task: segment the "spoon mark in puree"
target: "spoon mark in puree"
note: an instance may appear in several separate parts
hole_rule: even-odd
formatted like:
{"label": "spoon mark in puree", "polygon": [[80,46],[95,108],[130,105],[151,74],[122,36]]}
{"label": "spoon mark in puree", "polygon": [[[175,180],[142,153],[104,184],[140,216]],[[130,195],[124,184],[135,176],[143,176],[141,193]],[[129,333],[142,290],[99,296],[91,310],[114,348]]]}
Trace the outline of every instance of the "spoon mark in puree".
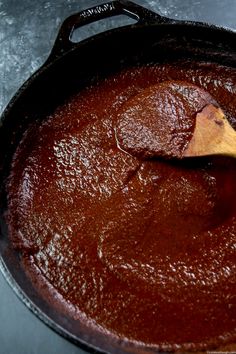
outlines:
{"label": "spoon mark in puree", "polygon": [[117,116],[117,120],[115,130],[117,145],[120,149],[128,153],[142,158],[157,157],[164,157],[169,158],[176,157],[180,158],[184,156],[183,154],[192,138],[195,127],[196,115],[200,112],[208,105],[219,106],[214,98],[205,90],[197,86],[184,81],[166,81],[159,84],[149,87],[127,101],[122,106]]}

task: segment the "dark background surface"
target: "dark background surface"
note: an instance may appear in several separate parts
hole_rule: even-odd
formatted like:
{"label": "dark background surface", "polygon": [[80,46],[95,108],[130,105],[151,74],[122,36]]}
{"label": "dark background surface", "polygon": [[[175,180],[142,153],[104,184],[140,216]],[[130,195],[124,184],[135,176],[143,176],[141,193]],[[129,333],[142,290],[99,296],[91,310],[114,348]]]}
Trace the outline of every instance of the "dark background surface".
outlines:
{"label": "dark background surface", "polygon": [[[0,0],[0,114],[9,100],[25,80],[38,68],[43,64],[49,53],[60,25],[67,16],[81,10],[101,3],[106,1],[86,0],[54,0],[50,1],[38,0]],[[86,353],[59,336],[37,319],[20,301],[6,283],[2,275],[0,273],[0,354],[81,354]],[[139,4],[145,6],[164,16],[172,18],[202,21],[216,24],[236,30],[236,0],[143,0],[133,0]],[[106,22],[100,22],[92,26],[81,29],[76,32],[74,38],[78,40],[108,28],[127,23],[127,19],[123,17]]]}

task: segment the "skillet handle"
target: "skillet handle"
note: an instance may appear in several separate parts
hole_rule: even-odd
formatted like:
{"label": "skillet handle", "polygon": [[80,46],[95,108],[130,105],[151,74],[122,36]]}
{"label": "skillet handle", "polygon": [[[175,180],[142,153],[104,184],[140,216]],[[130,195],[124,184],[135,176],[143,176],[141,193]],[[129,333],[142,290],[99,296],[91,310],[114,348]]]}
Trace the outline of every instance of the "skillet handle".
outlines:
{"label": "skillet handle", "polygon": [[116,0],[111,2],[102,4],[85,10],[70,16],[63,23],[60,29],[54,45],[50,55],[46,63],[48,63],[52,61],[64,53],[74,48],[77,45],[71,41],[72,33],[73,35],[74,30],[87,24],[103,19],[113,16],[120,15],[125,15],[136,20],[137,20],[137,24],[164,23],[169,23],[173,20],[161,16],[152,11],[145,8],[130,1],[126,0]]}

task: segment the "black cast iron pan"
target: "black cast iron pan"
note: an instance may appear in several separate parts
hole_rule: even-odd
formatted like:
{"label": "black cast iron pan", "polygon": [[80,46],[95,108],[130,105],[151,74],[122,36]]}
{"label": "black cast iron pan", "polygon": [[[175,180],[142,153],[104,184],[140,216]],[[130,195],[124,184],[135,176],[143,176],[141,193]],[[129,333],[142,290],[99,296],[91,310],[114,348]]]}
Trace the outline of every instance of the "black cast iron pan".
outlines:
{"label": "black cast iron pan", "polygon": [[[100,5],[69,17],[63,23],[51,53],[45,64],[24,84],[11,101],[4,112],[0,125],[0,221],[1,225],[0,242],[0,267],[7,281],[27,307],[55,331],[89,351],[97,350],[112,353],[149,353],[154,351],[150,348],[133,347],[131,343],[115,340],[84,324],[67,317],[46,301],[39,295],[31,282],[27,277],[21,265],[20,256],[17,251],[13,249],[8,236],[4,214],[6,210],[6,180],[8,175],[13,154],[24,132],[33,120],[42,119],[51,112],[71,95],[89,84],[101,76],[106,76],[127,66],[185,59],[210,61],[234,67],[236,66],[236,33],[225,29],[200,23],[176,21],[161,17],[157,14],[126,0],[119,0]],[[72,43],[70,39],[74,30],[84,25],[101,19],[121,14],[126,15],[136,20],[135,24],[112,30],[92,37],[78,44]],[[186,344],[185,351],[191,348]]]}

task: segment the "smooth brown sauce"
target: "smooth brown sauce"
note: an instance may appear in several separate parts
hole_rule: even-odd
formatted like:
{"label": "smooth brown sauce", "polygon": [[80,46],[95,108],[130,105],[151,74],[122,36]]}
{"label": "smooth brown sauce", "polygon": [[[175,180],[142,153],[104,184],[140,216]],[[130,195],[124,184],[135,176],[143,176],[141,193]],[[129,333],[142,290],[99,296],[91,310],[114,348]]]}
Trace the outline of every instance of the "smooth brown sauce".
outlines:
{"label": "smooth brown sauce", "polygon": [[[84,314],[113,335],[149,346],[174,350],[181,348],[201,349],[219,346],[236,340],[236,160],[224,158],[195,159],[187,161],[167,161],[160,159],[145,159],[145,153],[140,160],[140,148],[128,139],[129,135],[139,141],[135,128],[127,134],[123,112],[151,87],[165,81],[184,81],[186,86],[197,85],[204,98],[198,109],[213,97],[223,109],[232,125],[236,128],[236,70],[211,64],[197,63],[177,63],[129,69],[84,90],[40,124],[30,128],[26,133],[15,154],[8,189],[8,226],[14,245],[20,249],[25,267],[36,282],[39,272],[49,290],[54,289],[63,300],[69,315],[73,306],[73,317],[80,318]],[[116,144],[120,133],[123,146],[121,150]],[[182,108],[186,109],[186,101],[183,97]],[[122,150],[128,145],[128,153]],[[165,112],[166,106],[160,109]]]}

